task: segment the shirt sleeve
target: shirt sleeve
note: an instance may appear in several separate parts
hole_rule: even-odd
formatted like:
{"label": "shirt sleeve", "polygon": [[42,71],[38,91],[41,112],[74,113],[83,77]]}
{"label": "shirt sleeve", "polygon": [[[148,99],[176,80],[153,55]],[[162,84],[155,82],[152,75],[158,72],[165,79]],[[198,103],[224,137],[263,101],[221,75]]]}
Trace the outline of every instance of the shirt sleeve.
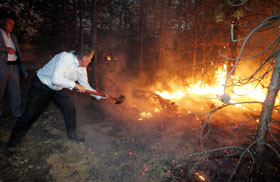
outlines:
{"label": "shirt sleeve", "polygon": [[[80,70],[79,74],[80,73],[78,78],[78,82],[85,87],[85,89],[96,92],[98,92],[90,86],[88,82],[87,71],[85,67],[81,68],[78,69],[80,69],[79,72]],[[93,94],[89,94],[94,97],[98,100],[99,100],[103,97],[101,96],[95,95]]]}
{"label": "shirt sleeve", "polygon": [[67,71],[72,70],[71,65],[70,63],[72,62],[71,59],[72,59],[71,56],[70,56],[66,54],[61,54],[56,57],[54,68],[51,81],[52,83],[53,84],[59,87],[66,88],[70,89],[71,91],[75,86],[75,82],[69,79],[65,76],[67,72]]}

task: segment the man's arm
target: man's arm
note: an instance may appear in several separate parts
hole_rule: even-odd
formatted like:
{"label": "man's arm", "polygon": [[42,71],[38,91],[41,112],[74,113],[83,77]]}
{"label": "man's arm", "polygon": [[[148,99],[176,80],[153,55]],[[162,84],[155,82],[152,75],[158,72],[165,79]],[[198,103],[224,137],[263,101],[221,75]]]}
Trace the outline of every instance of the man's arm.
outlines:
{"label": "man's arm", "polygon": [[[80,75],[78,79],[78,82],[82,85],[83,85],[86,90],[90,90],[96,92],[98,92],[90,86],[88,82],[87,72],[86,68],[81,68],[83,69],[79,68],[81,69]],[[91,94],[89,95],[93,96],[96,100],[105,99],[104,97],[96,95]]]}
{"label": "man's arm", "polygon": [[56,56],[52,59],[55,59],[54,71],[53,72],[51,82],[55,85],[63,88],[67,88],[71,90],[76,87],[76,86],[75,82],[64,76],[68,74],[66,73],[70,71],[73,69],[69,64],[71,57],[68,56],[70,55],[65,54],[61,54]]}

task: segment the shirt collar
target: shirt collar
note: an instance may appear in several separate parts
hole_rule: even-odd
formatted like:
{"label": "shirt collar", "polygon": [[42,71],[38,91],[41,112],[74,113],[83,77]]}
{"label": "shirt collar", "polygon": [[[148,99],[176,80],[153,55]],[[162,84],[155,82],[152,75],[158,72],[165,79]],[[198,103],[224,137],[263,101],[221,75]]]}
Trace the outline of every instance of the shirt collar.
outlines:
{"label": "shirt collar", "polygon": [[84,67],[80,66],[77,56],[76,57],[73,53],[74,57],[74,63],[78,68],[82,68]]}
{"label": "shirt collar", "polygon": [[5,36],[10,37],[10,33],[6,33],[1,27],[0,30],[3,36]]}
{"label": "shirt collar", "polygon": [[79,63],[76,55],[75,56],[73,52],[71,52],[73,56],[74,59],[73,60],[75,66],[78,67],[79,67]]}

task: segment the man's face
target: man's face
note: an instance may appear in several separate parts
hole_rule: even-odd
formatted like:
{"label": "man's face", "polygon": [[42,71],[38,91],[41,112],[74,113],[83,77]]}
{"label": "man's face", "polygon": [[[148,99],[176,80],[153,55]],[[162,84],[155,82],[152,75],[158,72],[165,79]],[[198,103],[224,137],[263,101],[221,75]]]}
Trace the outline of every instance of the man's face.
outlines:
{"label": "man's face", "polygon": [[15,21],[11,19],[3,19],[1,23],[2,23],[4,31],[9,32],[7,33],[11,33],[13,31],[14,27]]}
{"label": "man's face", "polygon": [[88,65],[91,61],[93,57],[94,53],[92,53],[92,54],[88,56],[84,56],[82,59],[80,66],[85,67],[89,66]]}

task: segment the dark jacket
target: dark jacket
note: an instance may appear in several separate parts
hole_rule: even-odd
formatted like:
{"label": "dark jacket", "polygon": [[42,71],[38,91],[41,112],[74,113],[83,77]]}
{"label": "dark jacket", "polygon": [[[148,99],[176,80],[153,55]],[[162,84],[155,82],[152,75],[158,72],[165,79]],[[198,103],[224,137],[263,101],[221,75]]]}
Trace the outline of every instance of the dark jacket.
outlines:
{"label": "dark jacket", "polygon": [[[3,52],[1,51],[3,47],[6,47],[4,40],[0,31],[0,77],[4,77],[5,73],[6,75],[7,65],[7,60],[8,54],[5,52]],[[17,39],[15,35],[11,33],[11,38],[15,46],[16,50],[16,54],[18,59],[18,63],[19,69],[21,74],[24,75],[26,74],[26,70],[24,66],[20,50],[19,48]]]}

